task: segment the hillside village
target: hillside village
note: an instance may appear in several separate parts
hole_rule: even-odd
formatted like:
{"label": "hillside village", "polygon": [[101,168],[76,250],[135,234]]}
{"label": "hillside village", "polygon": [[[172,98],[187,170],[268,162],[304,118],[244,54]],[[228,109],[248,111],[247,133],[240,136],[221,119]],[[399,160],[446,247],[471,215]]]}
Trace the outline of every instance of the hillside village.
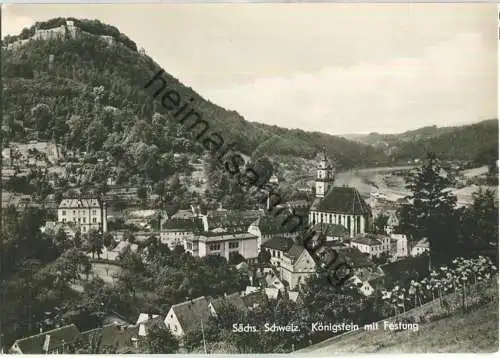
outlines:
{"label": "hillside village", "polygon": [[[25,116],[13,110],[2,131],[11,137],[2,147],[2,209],[6,228],[3,235],[13,242],[5,247],[12,254],[7,265],[9,274],[35,284],[11,290],[34,298],[9,310],[9,327],[1,342],[5,351],[25,354],[70,353],[160,353],[149,348],[158,337],[173,336],[172,352],[199,352],[208,342],[213,352],[228,352],[219,346],[227,339],[240,353],[263,352],[290,352],[331,336],[310,333],[310,321],[322,316],[364,324],[392,315],[396,303],[380,304],[383,292],[429,276],[438,267],[429,259],[434,255],[430,237],[408,230],[413,217],[404,215],[418,195],[406,186],[408,176],[417,175],[426,162],[424,156],[390,166],[379,166],[373,164],[348,167],[357,158],[338,158],[334,149],[321,146],[307,156],[245,156],[247,166],[260,167],[269,186],[283,194],[283,201],[273,205],[268,192],[259,200],[238,188],[211,159],[208,152],[199,148],[162,113],[142,108],[143,122],[135,122],[130,110],[122,108],[105,93],[110,86],[89,86],[81,112],[65,113],[58,119],[52,106],[41,102],[24,106]],[[493,189],[493,206],[497,205],[498,160],[485,165],[472,160],[442,160],[436,175],[450,179],[444,190],[458,197],[452,208],[466,219],[480,199],[489,203],[480,188]],[[97,36],[80,29],[74,20],[65,19],[63,24],[52,28],[35,27],[33,35],[5,44],[3,50],[13,54],[31,46],[62,43],[85,36],[92,40]],[[351,269],[349,279],[342,288],[329,287],[317,256],[300,241],[306,230],[317,232],[325,252],[335,252]],[[257,332],[253,342],[242,342],[233,336],[222,336],[220,332],[230,332],[234,323],[261,325],[272,313],[282,325],[296,324],[305,334],[285,338],[278,333],[267,341]],[[92,126],[122,117],[123,128],[130,124],[129,131],[105,123],[109,138],[97,138],[97,129],[75,145],[71,144],[88,123]],[[304,223],[290,230],[279,216],[272,215],[273,208],[302,216]],[[482,231],[480,254],[486,256],[498,248],[491,235],[495,228]],[[36,245],[27,244],[19,258],[30,267],[26,272],[19,269],[14,248],[36,239]],[[118,39],[108,35],[97,35],[111,47]],[[26,140],[14,134],[21,122]],[[422,295],[422,300],[434,300],[434,291]],[[492,263],[486,270],[489,278],[496,273]],[[15,75],[5,84],[12,87],[19,80]],[[35,68],[36,76],[44,77],[46,69]],[[58,66],[52,56],[47,72]],[[307,320],[293,315],[307,310]],[[58,121],[69,122],[71,129],[61,126]],[[46,293],[41,287],[47,282],[52,282]],[[14,323],[17,314],[23,317],[22,323]],[[167,118],[165,128],[157,124]],[[46,117],[47,125],[37,125]],[[56,135],[64,127],[67,133]],[[136,56],[146,56],[142,49]]]}

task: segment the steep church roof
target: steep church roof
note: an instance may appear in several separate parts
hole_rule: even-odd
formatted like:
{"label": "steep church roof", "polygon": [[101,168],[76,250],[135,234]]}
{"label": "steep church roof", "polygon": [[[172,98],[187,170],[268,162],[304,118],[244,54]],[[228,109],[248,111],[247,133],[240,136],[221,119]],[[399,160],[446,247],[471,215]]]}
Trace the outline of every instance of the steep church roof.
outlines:
{"label": "steep church roof", "polygon": [[357,215],[362,215],[371,214],[371,209],[361,196],[357,189],[350,187],[333,187],[324,198],[318,198],[314,203],[311,210],[322,212],[329,212],[338,214]]}

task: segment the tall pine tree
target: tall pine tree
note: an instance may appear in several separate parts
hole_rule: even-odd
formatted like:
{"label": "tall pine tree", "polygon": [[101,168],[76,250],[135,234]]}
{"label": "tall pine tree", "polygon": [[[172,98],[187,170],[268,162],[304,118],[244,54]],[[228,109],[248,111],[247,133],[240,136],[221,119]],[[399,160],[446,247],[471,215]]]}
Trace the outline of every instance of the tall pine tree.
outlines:
{"label": "tall pine tree", "polygon": [[447,172],[443,170],[434,154],[429,153],[422,166],[408,177],[406,188],[412,192],[408,197],[412,203],[404,206],[401,210],[401,228],[415,241],[426,237],[429,241],[432,263],[436,265],[449,261],[458,250],[456,238],[458,223],[455,207],[457,199],[450,191],[453,180]]}

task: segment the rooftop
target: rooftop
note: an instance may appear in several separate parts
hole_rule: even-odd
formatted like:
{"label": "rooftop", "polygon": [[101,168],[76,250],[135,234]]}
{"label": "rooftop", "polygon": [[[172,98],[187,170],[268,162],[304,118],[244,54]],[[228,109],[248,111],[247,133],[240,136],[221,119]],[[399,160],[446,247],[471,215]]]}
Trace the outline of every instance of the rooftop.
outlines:
{"label": "rooftop", "polygon": [[257,239],[257,236],[251,234],[247,232],[235,233],[221,233],[214,232],[210,233],[205,233],[194,236],[193,241],[211,242],[215,242],[235,240],[242,240]]}
{"label": "rooftop", "polygon": [[354,238],[350,241],[353,243],[364,244],[364,245],[375,246],[382,245],[382,243],[380,240],[370,236],[359,236]]}
{"label": "rooftop", "polygon": [[203,296],[178,304],[172,306],[172,310],[173,310],[184,332],[193,331],[197,331],[200,326],[200,321],[207,321],[210,317],[209,302],[205,296]]}
{"label": "rooftop", "polygon": [[196,218],[190,217],[192,218],[173,218],[166,221],[163,226],[165,230],[172,231],[180,231],[199,232],[203,232],[204,228],[202,220],[200,218]]}
{"label": "rooftop", "polygon": [[275,236],[270,239],[261,245],[263,248],[270,249],[287,252],[294,244],[294,240],[290,238],[286,237],[279,236]]}
{"label": "rooftop", "polygon": [[40,354],[44,353],[43,348],[46,336],[50,336],[49,345],[49,351],[63,346],[64,345],[77,343],[82,337],[78,329],[73,323],[69,325],[65,326],[24,338],[15,341],[15,342],[23,354]]}
{"label": "rooftop", "polygon": [[311,209],[323,212],[329,212],[338,214],[357,215],[367,215],[371,214],[371,209],[362,197],[358,190],[354,188],[345,186],[347,187],[334,187],[328,192],[324,198],[320,198],[315,201]]}

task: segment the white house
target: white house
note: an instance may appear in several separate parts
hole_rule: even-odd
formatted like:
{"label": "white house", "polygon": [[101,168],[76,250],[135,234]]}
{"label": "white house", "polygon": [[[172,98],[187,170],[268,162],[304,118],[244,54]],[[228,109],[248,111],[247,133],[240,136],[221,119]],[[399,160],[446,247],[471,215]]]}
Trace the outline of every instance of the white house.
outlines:
{"label": "white house", "polygon": [[413,256],[417,256],[421,255],[426,252],[430,252],[430,248],[429,243],[427,238],[422,238],[424,239],[419,240],[412,249],[410,255]]}
{"label": "white house", "polygon": [[165,318],[164,322],[166,326],[170,330],[173,335],[180,338],[188,332],[200,329],[202,322],[206,323],[211,316],[211,311],[209,305],[209,300],[204,296],[174,305],[170,309]]}
{"label": "white house", "polygon": [[290,289],[293,289],[301,284],[305,283],[306,279],[316,273],[316,263],[309,253],[302,245],[297,245],[291,238],[275,236],[261,246],[271,254],[270,262],[279,274],[281,280],[287,282]]}
{"label": "white house", "polygon": [[217,255],[225,257],[228,261],[231,253],[238,253],[246,259],[255,259],[258,255],[258,237],[249,233],[213,233],[208,232],[201,234],[197,234],[185,239],[185,250],[196,257],[203,257],[209,255]]}
{"label": "white house", "polygon": [[57,212],[58,216],[58,222],[67,223],[73,223],[81,228],[82,233],[86,233],[92,230],[107,232],[107,210],[105,202],[101,202],[98,198],[92,197],[80,197],[78,198],[69,198],[63,199],[59,205]]}
{"label": "white house", "polygon": [[383,253],[382,246],[382,242],[377,239],[367,236],[360,236],[352,239],[350,243],[350,247],[357,248],[360,252],[368,254],[370,258],[375,257],[379,257]]}
{"label": "white house", "polygon": [[367,297],[372,295],[375,290],[370,284],[368,281],[363,281],[357,276],[353,276],[350,280],[350,282],[359,290],[357,291]]}
{"label": "white house", "polygon": [[391,256],[395,259],[397,259],[408,256],[408,248],[407,239],[405,235],[403,234],[391,234]]}

